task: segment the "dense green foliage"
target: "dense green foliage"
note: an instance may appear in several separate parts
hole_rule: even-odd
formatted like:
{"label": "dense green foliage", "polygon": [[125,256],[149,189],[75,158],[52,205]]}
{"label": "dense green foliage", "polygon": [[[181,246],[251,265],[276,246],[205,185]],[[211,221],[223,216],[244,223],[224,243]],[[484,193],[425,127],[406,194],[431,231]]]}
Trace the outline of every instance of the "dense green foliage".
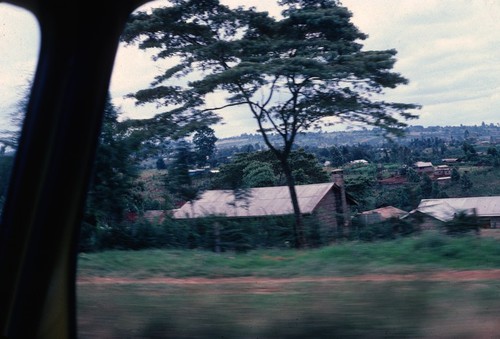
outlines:
{"label": "dense green foliage", "polygon": [[[277,186],[286,185],[286,179],[281,166],[271,151],[260,151],[262,152],[242,153],[236,154],[232,161],[219,167],[220,172],[215,177],[212,186],[215,189],[226,189],[252,187]],[[289,161],[293,169],[292,172],[296,184],[307,184],[327,182],[330,181],[328,174],[319,163],[314,155],[306,152],[302,149],[291,152]]]}
{"label": "dense green foliage", "polygon": [[103,237],[102,234],[119,233],[122,227],[127,223],[126,212],[135,212],[140,204],[140,196],[138,192],[139,187],[135,186],[135,180],[138,176],[138,169],[133,160],[134,153],[140,146],[140,140],[123,132],[117,120],[119,113],[108,98],[105,106],[104,117],[94,164],[93,175],[87,197],[86,206],[82,227],[80,245],[81,250],[86,250],[98,248],[102,246],[105,248],[108,241],[115,242],[119,240]]}
{"label": "dense green foliage", "polygon": [[419,233],[419,229],[418,226],[398,218],[391,218],[384,221],[366,225],[362,224],[359,220],[355,218],[352,224],[352,228],[349,234],[349,239],[354,240],[367,241],[390,240]]}
{"label": "dense green foliage", "polygon": [[[293,236],[290,225],[294,220],[289,216],[236,220],[213,217],[201,219],[183,220],[172,220],[168,218],[161,224],[144,220],[119,224],[119,227],[102,227],[93,233],[93,247],[89,246],[82,248],[82,252],[92,252],[113,249],[131,249],[136,250],[141,249],[162,248],[195,249],[216,252],[234,251],[241,252],[265,248],[288,248],[293,246]],[[326,232],[314,218],[307,218],[305,222],[306,228],[305,237],[310,247],[316,247],[328,244],[332,236]]]}
{"label": "dense green foliage", "polygon": [[480,233],[480,223],[478,218],[475,214],[471,214],[461,211],[453,220],[446,222],[443,226],[447,234],[452,235],[461,235],[469,233]]}
{"label": "dense green foliage", "polygon": [[178,145],[175,151],[172,162],[168,167],[168,176],[165,177],[165,184],[168,190],[173,196],[172,202],[174,205],[179,201],[184,202],[193,200],[197,197],[199,192],[198,188],[194,186],[190,175],[189,174],[190,164],[194,163],[195,154],[191,151],[190,146],[187,142],[181,141]]}
{"label": "dense green foliage", "polygon": [[218,140],[213,129],[207,126],[203,126],[196,130],[193,136],[193,142],[195,149],[196,158],[198,166],[202,167],[207,165],[211,163],[214,163],[212,159],[215,153],[216,149],[216,141]]}

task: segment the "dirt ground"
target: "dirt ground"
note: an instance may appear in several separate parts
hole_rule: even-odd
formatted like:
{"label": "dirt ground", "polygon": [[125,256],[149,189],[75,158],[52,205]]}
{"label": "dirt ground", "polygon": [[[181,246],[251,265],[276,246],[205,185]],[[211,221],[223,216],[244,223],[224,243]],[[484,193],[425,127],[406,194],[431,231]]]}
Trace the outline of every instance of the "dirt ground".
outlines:
{"label": "dirt ground", "polygon": [[431,272],[407,274],[369,274],[350,276],[307,277],[285,278],[238,277],[234,278],[216,278],[212,279],[208,278],[157,278],[135,279],[116,277],[78,277],[77,284],[159,284],[188,285],[203,284],[207,285],[222,284],[279,284],[309,282],[337,282],[360,281],[373,282],[396,281],[470,281],[493,280],[500,280],[500,269],[494,269],[492,270],[467,270],[463,271],[453,270],[447,270],[435,272]]}

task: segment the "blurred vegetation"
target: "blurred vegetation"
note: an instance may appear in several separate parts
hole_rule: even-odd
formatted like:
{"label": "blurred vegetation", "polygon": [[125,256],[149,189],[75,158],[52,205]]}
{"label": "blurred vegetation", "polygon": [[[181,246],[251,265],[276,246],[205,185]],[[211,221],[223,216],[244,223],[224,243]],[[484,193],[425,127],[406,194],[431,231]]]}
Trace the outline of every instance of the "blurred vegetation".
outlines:
{"label": "blurred vegetation", "polygon": [[249,276],[284,277],[311,276],[325,276],[338,274],[349,275],[364,272],[389,272],[416,271],[448,268],[459,269],[500,268],[500,240],[472,235],[460,237],[452,237],[436,232],[429,231],[417,236],[389,240],[366,242],[348,241],[325,247],[300,251],[289,249],[261,249],[248,252],[229,251],[221,253],[216,253],[195,249],[191,250],[171,249],[151,249],[136,251],[113,250],[96,253],[83,253],[79,255],[78,268],[79,276],[160,277],[226,277]]}
{"label": "blurred vegetation", "polygon": [[500,285],[499,281],[471,282],[351,282],[316,282],[273,285],[268,284],[252,285],[209,284],[199,285],[143,285],[139,284],[99,285],[79,285],[78,312],[79,338],[269,338],[495,338],[500,307]]}

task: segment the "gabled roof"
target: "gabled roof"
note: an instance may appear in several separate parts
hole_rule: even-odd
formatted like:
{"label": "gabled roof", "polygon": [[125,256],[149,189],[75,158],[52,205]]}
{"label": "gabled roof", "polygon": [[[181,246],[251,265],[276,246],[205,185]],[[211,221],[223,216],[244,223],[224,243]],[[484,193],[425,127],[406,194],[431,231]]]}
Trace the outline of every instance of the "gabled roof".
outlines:
{"label": "gabled roof", "polygon": [[422,199],[417,209],[409,213],[420,212],[429,215],[439,220],[444,221],[452,220],[457,213],[461,212],[472,213],[473,210],[478,217],[487,217],[500,216],[500,196],[491,196],[487,197],[478,197],[456,198],[434,199]]}
{"label": "gabled roof", "polygon": [[445,202],[438,201],[442,199],[435,199],[425,200],[425,199],[420,202],[418,208],[410,212],[410,214],[414,214],[414,213],[418,212],[429,215],[441,221],[445,222],[453,219],[457,211],[452,207]]}
{"label": "gabled roof", "polygon": [[[293,209],[290,197],[288,186],[278,186],[272,187],[252,188],[243,193],[239,200],[235,196],[235,192],[231,190],[210,190],[203,193],[198,200],[184,204],[180,209],[175,210],[172,217],[176,219],[205,217],[210,216],[243,217],[250,217],[293,214]],[[295,186],[302,214],[311,214],[323,197],[332,189],[340,189],[333,183],[319,183],[321,184],[299,185]]]}
{"label": "gabled roof", "polygon": [[380,216],[383,220],[393,218],[398,218],[408,214],[409,213],[405,211],[392,206],[385,206],[387,207],[383,207],[363,212],[360,214],[367,215],[375,213],[379,214]]}

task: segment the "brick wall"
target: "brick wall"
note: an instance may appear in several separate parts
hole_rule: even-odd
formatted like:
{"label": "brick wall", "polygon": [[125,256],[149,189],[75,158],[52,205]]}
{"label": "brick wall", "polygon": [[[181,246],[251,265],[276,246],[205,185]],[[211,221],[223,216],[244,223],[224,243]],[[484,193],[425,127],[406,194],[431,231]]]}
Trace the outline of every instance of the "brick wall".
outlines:
{"label": "brick wall", "polygon": [[327,235],[328,239],[332,239],[337,236],[339,231],[337,218],[338,219],[337,207],[338,205],[338,196],[337,198],[335,192],[336,191],[332,190],[324,196],[315,209],[314,214],[319,222],[321,227],[321,233]]}

